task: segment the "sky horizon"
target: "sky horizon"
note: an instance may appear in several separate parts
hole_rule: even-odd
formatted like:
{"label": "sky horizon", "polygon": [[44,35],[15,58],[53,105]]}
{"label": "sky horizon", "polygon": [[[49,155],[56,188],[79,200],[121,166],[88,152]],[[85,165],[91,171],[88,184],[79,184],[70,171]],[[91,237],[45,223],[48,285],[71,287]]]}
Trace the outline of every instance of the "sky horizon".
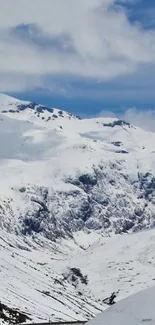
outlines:
{"label": "sky horizon", "polygon": [[154,0],[84,0],[63,0],[45,0],[35,0],[31,2],[16,0],[0,0],[1,9],[0,18],[0,92],[22,99],[35,101],[48,106],[61,108],[83,116],[92,116],[109,111],[121,115],[130,109],[149,115],[154,118],[155,90],[154,92],[155,76],[155,5]]}

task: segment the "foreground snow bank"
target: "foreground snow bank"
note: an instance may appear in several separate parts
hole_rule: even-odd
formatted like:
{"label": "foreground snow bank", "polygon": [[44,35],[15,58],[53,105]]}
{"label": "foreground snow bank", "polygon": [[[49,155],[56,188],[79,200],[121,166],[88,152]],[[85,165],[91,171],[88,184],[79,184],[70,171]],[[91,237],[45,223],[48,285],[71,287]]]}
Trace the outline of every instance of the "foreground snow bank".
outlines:
{"label": "foreground snow bank", "polygon": [[154,306],[155,296],[155,287],[154,287],[147,289],[140,292],[136,294],[132,295],[127,298],[122,300],[106,310],[95,318],[87,323],[89,325],[101,325],[103,324],[108,325],[112,325],[116,324],[121,325],[127,324],[125,325],[154,324],[155,324],[155,310]]}

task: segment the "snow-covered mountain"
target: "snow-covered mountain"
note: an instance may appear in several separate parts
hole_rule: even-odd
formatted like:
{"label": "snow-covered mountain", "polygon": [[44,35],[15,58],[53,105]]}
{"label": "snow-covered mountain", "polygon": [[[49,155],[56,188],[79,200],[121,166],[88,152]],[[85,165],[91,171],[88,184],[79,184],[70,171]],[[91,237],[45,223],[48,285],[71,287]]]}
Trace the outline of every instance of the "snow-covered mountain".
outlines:
{"label": "snow-covered mountain", "polygon": [[142,229],[154,225],[155,221],[155,152],[154,148],[155,134],[136,128],[125,122],[117,119],[105,118],[87,119],[81,120],[77,117],[59,110],[47,108],[33,103],[23,102],[1,95],[0,102],[0,175],[1,182],[0,197],[1,207],[0,211],[1,219],[1,228],[17,234],[30,235],[39,233],[52,240],[59,237],[72,237],[74,232],[84,229],[89,230],[99,230],[108,233],[112,232],[117,233]]}
{"label": "snow-covered mountain", "polygon": [[[0,263],[1,279],[1,302],[7,306],[17,307],[25,313],[30,314],[30,319],[47,320],[49,316],[55,319],[87,319],[93,316],[105,308],[104,299],[114,291],[121,291],[120,297],[129,293],[129,289],[133,283],[133,290],[146,286],[154,281],[152,277],[148,282],[142,281],[142,285],[133,282],[139,278],[138,273],[145,261],[130,265],[135,262],[133,241],[136,237],[129,235],[107,237],[116,234],[126,234],[155,226],[155,133],[151,133],[135,127],[124,121],[114,118],[102,118],[84,119],[61,110],[50,108],[34,103],[22,101],[0,94],[0,229],[0,233],[2,253]],[[143,255],[144,248],[142,242],[137,254]],[[144,232],[146,238],[152,238],[151,232]],[[118,253],[123,260],[116,261]],[[123,259],[126,258],[127,270]],[[124,281],[130,282],[124,287]],[[132,267],[131,273],[127,265]],[[9,280],[8,273],[13,279]],[[121,282],[120,273],[123,274]],[[127,254],[125,258],[123,251]],[[148,253],[146,259],[148,263]]]}

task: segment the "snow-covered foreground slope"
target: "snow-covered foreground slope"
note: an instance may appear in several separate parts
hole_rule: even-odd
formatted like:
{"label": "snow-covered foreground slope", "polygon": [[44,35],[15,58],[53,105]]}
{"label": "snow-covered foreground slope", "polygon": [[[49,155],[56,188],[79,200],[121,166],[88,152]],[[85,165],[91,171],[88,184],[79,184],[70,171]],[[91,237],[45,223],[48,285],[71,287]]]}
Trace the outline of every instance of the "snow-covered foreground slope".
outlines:
{"label": "snow-covered foreground slope", "polygon": [[25,241],[21,239],[13,237],[7,234],[1,233],[2,236],[0,240],[1,249],[0,268],[0,299],[1,303],[14,309],[17,309],[29,317],[29,323],[31,321],[68,320],[72,321],[79,320],[86,320],[93,317],[105,308],[95,299],[89,294],[85,294],[80,288],[76,288],[65,279],[59,268],[59,263],[66,263],[66,257],[73,252],[71,249],[57,244],[46,245],[46,242],[36,244],[31,240]]}
{"label": "snow-covered foreground slope", "polygon": [[[86,119],[82,120],[78,117],[66,112],[56,109],[48,108],[37,104],[17,100],[4,95],[0,95],[0,220],[1,237],[0,282],[1,288],[0,299],[2,303],[14,307],[18,307],[21,311],[29,313],[31,318],[35,320],[62,319],[87,319],[92,317],[107,306],[101,301],[115,291],[120,291],[117,299],[153,284],[154,280],[153,256],[154,252],[154,231],[147,231],[133,235],[118,235],[133,232],[152,227],[155,223],[155,134],[140,129],[118,119],[106,118]],[[110,238],[111,234],[118,234]]]}
{"label": "snow-covered foreground slope", "polygon": [[[4,237],[0,239],[1,248],[0,269],[0,299],[2,303],[13,308],[17,308],[23,313],[29,316],[30,320],[39,322],[51,320],[84,320],[91,319],[109,306],[102,302],[115,291],[117,296],[116,301],[143,289],[154,285],[155,281],[155,230],[150,230],[128,235],[117,235],[108,238],[98,237],[81,233],[75,234],[75,241],[71,240],[62,240],[57,243],[49,243],[49,241],[39,239],[38,243],[29,238],[17,238],[14,236],[1,232],[1,236]],[[70,271],[74,268],[78,271],[79,267],[83,278]],[[87,276],[86,283],[81,280]],[[83,249],[78,246],[82,245]]]}
{"label": "snow-covered foreground slope", "polygon": [[103,313],[92,320],[88,322],[88,325],[99,325],[106,324],[111,325],[115,324],[124,325],[124,324],[129,325],[136,325],[145,324],[154,324],[155,322],[155,311],[154,307],[155,295],[155,287],[154,287],[142,291],[138,293],[127,298],[113,306]]}

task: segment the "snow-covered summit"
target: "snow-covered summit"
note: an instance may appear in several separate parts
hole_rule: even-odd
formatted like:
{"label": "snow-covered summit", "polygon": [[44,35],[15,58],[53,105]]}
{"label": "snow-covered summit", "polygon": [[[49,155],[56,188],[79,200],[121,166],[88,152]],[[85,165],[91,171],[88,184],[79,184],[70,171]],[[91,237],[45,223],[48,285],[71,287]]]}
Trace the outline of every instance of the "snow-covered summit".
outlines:
{"label": "snow-covered summit", "polygon": [[16,103],[21,101],[11,96],[5,95],[7,94],[0,93],[0,101],[1,105],[9,105],[9,102],[11,104]]}
{"label": "snow-covered summit", "polygon": [[44,124],[53,120],[61,118],[72,119],[79,119],[79,117],[59,109],[52,108],[33,102],[26,101],[20,100],[17,99],[3,94],[0,94],[0,113],[4,114],[12,118],[22,120],[27,120],[34,123]]}

